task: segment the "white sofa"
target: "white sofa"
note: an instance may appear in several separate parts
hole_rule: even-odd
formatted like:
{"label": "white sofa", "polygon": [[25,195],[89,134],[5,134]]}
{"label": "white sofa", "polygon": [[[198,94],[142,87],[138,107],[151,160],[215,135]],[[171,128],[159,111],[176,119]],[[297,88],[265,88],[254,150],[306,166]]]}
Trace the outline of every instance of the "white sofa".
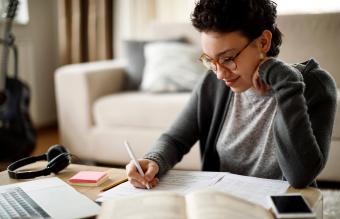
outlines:
{"label": "white sofa", "polygon": [[[63,66],[56,70],[55,79],[56,96],[60,134],[62,143],[74,154],[83,159],[118,165],[125,165],[129,160],[128,155],[121,143],[126,139],[132,144],[138,157],[142,156],[162,132],[166,130],[185,104],[189,97],[190,93],[162,94],[151,94],[138,91],[122,92],[125,75],[126,62],[122,60],[104,61]],[[321,63],[322,67],[328,70],[340,85],[340,64],[339,59],[340,44],[339,40],[340,32],[340,12],[335,14],[309,15],[293,15],[279,16],[278,25],[284,35],[280,58],[288,62],[296,62],[303,61],[311,57],[315,58]],[[340,113],[338,113],[336,119],[328,162],[326,167],[318,178],[323,180],[340,181],[340,172],[337,168],[340,164]],[[156,24],[154,28],[154,38],[163,37],[186,36],[194,43],[199,44],[199,34],[188,24]],[[176,168],[187,169],[200,169],[198,145],[197,144]]]}

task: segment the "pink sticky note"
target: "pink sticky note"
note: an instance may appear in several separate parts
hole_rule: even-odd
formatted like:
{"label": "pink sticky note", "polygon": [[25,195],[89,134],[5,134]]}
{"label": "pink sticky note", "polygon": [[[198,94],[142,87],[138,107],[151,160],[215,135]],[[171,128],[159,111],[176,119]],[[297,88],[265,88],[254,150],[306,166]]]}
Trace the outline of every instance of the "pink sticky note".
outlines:
{"label": "pink sticky note", "polygon": [[96,183],[101,179],[107,175],[107,173],[106,172],[94,171],[81,171],[79,172],[69,179],[69,182],[74,183]]}

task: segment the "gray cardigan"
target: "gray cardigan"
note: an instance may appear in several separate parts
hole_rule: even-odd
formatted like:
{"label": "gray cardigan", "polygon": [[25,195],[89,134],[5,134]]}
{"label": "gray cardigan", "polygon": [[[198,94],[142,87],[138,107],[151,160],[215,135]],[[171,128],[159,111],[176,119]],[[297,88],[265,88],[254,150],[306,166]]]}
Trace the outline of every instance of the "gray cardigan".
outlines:
{"label": "gray cardigan", "polygon": [[[333,78],[325,71],[321,69],[316,61],[312,59],[303,63],[290,66],[277,59],[270,59],[261,65],[259,71],[261,79],[272,87],[277,103],[277,111],[274,121],[274,135],[277,159],[283,175],[293,187],[304,187],[311,184],[326,164],[330,144],[336,109],[336,86]],[[226,86],[224,82],[217,79],[214,73],[209,73],[197,84],[188,103],[185,108],[172,125],[157,141],[144,157],[156,161],[160,167],[159,175],[162,175],[182,159],[183,155],[189,152],[192,147],[199,139],[202,163],[201,170],[206,171],[219,171],[220,161],[216,148],[216,144],[232,99],[232,91]]]}

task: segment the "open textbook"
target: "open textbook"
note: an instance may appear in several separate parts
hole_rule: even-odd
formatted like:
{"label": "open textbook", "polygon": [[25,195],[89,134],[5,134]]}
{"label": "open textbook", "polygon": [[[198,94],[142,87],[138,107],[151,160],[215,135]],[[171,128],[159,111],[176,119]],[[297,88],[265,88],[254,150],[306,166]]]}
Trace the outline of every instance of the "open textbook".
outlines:
{"label": "open textbook", "polygon": [[101,210],[98,216],[99,219],[114,218],[118,218],[123,219],[132,218],[151,219],[155,218],[160,219],[168,219],[172,218],[181,219],[222,219],[226,218],[241,219],[269,219],[274,218],[270,211],[260,206],[225,193],[218,191],[209,189],[205,189],[189,193],[187,195],[183,196],[175,192],[157,192],[121,198],[117,197],[109,201],[104,202]]}
{"label": "open textbook", "polygon": [[188,171],[170,170],[166,175],[161,178],[158,185],[150,190],[144,189],[139,189],[134,187],[128,182],[124,183],[105,192],[99,194],[96,201],[99,202],[104,202],[112,199],[116,197],[127,197],[145,194],[150,194],[161,191],[167,191],[176,192],[181,195],[185,195],[196,191],[208,188],[214,189],[224,193],[229,194],[259,205],[269,210],[270,206],[267,200],[267,196],[282,194],[286,192],[289,186],[288,182],[280,180],[275,180],[244,176],[223,172]]}

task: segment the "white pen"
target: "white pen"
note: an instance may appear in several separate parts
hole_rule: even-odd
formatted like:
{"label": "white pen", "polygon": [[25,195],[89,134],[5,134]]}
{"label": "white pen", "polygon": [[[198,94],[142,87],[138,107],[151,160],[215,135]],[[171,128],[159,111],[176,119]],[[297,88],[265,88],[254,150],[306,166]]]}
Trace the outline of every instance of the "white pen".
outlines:
{"label": "white pen", "polygon": [[[126,141],[124,141],[124,145],[126,148],[131,159],[135,165],[139,173],[142,177],[144,177],[144,173],[133,152],[128,142]],[[146,185],[147,189],[151,189],[148,183]]]}

